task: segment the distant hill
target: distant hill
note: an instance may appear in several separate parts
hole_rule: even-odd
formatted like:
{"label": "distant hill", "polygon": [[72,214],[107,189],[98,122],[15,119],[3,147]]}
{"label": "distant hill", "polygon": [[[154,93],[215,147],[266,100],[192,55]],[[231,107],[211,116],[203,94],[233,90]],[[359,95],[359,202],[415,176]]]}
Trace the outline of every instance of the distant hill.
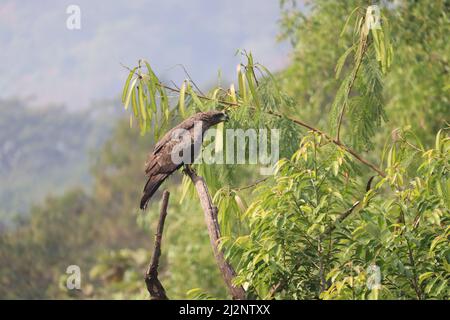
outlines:
{"label": "distant hill", "polygon": [[99,148],[110,134],[118,118],[123,115],[118,104],[112,101],[98,102],[86,111],[80,112],[71,112],[62,107],[28,108],[24,102],[19,100],[0,100],[0,224],[8,224],[15,217],[24,215],[28,210],[31,204],[41,201],[47,194],[59,194],[68,188],[74,186],[83,186],[88,187],[90,183],[90,152]]}

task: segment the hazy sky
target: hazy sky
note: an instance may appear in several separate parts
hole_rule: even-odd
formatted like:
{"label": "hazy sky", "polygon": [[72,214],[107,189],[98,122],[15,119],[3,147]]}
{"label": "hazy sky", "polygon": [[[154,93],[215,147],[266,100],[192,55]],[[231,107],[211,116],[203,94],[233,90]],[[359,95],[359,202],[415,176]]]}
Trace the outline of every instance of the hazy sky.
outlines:
{"label": "hazy sky", "polygon": [[[50,104],[64,104],[73,109],[84,108],[93,100],[119,96],[127,73],[119,63],[134,66],[139,58],[145,58],[153,64],[157,73],[165,79],[180,81],[184,77],[180,68],[172,68],[177,64],[183,64],[197,83],[204,87],[216,80],[220,68],[225,79],[233,77],[240,58],[234,55],[237,48],[252,50],[256,60],[272,70],[280,69],[288,63],[289,44],[275,42],[278,31],[279,0],[187,0],[183,1],[163,0],[103,1],[99,0],[43,1],[22,0],[18,1],[0,0],[0,98],[25,97],[34,105]],[[66,26],[67,15],[66,10],[71,3],[81,8],[81,30],[69,30]]]}

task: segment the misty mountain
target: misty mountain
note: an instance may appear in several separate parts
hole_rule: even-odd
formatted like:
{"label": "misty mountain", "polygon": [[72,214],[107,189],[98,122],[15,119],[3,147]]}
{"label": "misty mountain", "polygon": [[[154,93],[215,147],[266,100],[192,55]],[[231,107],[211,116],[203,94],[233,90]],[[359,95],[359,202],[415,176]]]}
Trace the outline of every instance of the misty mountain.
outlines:
{"label": "misty mountain", "polygon": [[92,160],[91,151],[98,149],[108,137],[118,118],[123,114],[119,104],[112,101],[95,102],[88,110],[81,112],[74,112],[62,107],[28,108],[25,101],[15,100],[0,100],[0,224],[10,223],[13,218],[26,214],[31,204],[41,201],[49,194],[60,194],[70,187],[76,186],[89,187],[90,183],[89,169]]}

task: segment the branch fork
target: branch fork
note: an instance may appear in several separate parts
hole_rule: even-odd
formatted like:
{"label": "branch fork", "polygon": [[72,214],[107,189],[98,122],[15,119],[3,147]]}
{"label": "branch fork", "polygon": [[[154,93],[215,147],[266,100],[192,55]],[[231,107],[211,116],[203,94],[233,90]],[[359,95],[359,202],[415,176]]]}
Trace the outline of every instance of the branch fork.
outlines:
{"label": "branch fork", "polygon": [[[236,275],[234,268],[226,261],[223,253],[219,248],[221,236],[217,215],[219,210],[213,204],[208,188],[203,178],[197,175],[190,166],[185,164],[184,171],[191,179],[197,191],[204,214],[210,239],[210,241],[216,261],[229,292],[233,299],[238,300],[246,299],[246,291],[240,286],[236,286],[232,283]],[[165,290],[158,278],[158,272],[159,260],[161,253],[161,242],[165,219],[167,215],[167,210],[170,192],[164,190],[157,231],[155,237],[155,243],[151,262],[145,275],[145,282],[149,293],[152,300],[168,300]]]}

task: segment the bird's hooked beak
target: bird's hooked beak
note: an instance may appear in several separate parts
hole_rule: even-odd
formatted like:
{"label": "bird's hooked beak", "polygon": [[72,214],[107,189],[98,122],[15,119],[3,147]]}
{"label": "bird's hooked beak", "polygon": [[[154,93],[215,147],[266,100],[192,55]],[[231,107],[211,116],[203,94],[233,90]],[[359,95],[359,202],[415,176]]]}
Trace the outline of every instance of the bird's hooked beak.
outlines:
{"label": "bird's hooked beak", "polygon": [[229,117],[226,113],[223,113],[222,117],[222,121],[226,121],[225,122],[229,121],[230,118]]}

